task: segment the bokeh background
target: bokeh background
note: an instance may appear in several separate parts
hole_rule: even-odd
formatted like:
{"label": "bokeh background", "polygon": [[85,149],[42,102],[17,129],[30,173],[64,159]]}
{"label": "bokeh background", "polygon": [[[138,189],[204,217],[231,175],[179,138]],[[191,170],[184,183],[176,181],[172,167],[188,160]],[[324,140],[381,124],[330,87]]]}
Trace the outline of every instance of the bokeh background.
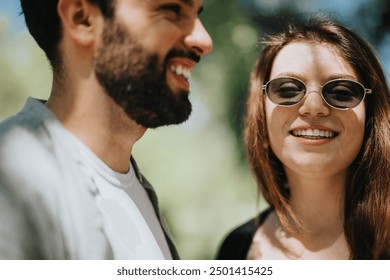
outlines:
{"label": "bokeh background", "polygon": [[[242,141],[242,123],[248,86],[249,73],[259,50],[258,41],[265,34],[277,31],[292,17],[307,17],[312,13],[323,12],[344,23],[364,37],[375,47],[388,74],[390,69],[390,1],[385,0],[204,0],[205,12],[200,16],[214,40],[214,51],[204,58],[193,73],[191,84],[191,97],[194,109],[189,121],[181,125],[150,130],[146,134],[135,146],[134,155],[142,171],[154,186],[158,194],[162,211],[165,216],[183,259],[214,259],[221,241],[232,228],[252,217],[267,206],[258,194],[255,182],[246,161]],[[37,46],[26,29],[18,0],[0,0],[0,120],[19,110],[28,96],[48,98],[51,86],[51,73],[49,65],[43,53]]]}

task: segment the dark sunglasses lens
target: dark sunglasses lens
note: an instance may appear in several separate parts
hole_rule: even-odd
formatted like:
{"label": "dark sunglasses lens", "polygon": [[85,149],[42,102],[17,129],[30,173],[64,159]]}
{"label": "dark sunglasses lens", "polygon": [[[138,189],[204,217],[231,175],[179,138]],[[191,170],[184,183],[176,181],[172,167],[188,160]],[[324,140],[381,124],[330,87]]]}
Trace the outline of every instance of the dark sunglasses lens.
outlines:
{"label": "dark sunglasses lens", "polygon": [[268,97],[273,103],[284,106],[291,106],[296,104],[301,101],[305,94],[305,85],[300,81],[296,79],[290,78],[277,78],[267,83],[266,92]]}
{"label": "dark sunglasses lens", "polygon": [[344,109],[356,107],[364,98],[364,89],[362,85],[353,81],[343,80],[332,81],[327,83],[323,88],[323,95],[325,100],[331,105],[337,108]]}

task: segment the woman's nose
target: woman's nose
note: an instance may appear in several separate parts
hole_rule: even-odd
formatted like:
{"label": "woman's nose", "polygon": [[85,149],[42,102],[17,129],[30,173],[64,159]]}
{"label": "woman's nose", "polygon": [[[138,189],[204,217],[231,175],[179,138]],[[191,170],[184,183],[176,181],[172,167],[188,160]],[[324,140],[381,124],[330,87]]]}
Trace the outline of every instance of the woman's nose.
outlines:
{"label": "woman's nose", "polygon": [[321,91],[317,89],[312,88],[307,93],[299,109],[299,113],[300,115],[316,117],[325,116],[329,115],[330,111],[330,107],[326,104],[321,95]]}

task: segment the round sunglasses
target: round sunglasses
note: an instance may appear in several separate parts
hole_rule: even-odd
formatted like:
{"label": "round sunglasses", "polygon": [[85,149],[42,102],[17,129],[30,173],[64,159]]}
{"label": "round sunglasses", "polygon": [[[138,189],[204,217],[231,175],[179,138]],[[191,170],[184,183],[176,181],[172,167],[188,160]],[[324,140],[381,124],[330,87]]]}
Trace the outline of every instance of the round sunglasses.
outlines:
{"label": "round sunglasses", "polygon": [[[345,110],[353,108],[359,105],[364,99],[366,94],[372,94],[372,90],[366,88],[360,83],[356,81],[347,79],[336,79],[326,82],[323,86],[318,86],[321,90],[321,95],[326,104],[335,109]],[[307,87],[304,82],[296,78],[288,77],[278,77],[267,82],[262,88],[270,100],[277,105],[287,107],[293,106],[299,103],[305,97],[308,92]]]}

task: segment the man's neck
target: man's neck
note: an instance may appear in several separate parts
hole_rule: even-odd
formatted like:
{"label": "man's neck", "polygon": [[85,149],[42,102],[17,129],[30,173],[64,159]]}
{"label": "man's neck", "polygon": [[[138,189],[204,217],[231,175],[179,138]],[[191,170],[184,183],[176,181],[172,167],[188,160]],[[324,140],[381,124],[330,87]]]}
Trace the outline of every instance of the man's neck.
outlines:
{"label": "man's neck", "polygon": [[127,172],[129,168],[129,161],[133,146],[137,140],[141,138],[147,129],[139,125],[129,118],[121,108],[98,86],[91,85],[86,82],[70,90],[68,85],[63,87],[53,86],[53,91],[46,105],[53,112],[66,128],[78,138],[112,169],[118,172]]}

